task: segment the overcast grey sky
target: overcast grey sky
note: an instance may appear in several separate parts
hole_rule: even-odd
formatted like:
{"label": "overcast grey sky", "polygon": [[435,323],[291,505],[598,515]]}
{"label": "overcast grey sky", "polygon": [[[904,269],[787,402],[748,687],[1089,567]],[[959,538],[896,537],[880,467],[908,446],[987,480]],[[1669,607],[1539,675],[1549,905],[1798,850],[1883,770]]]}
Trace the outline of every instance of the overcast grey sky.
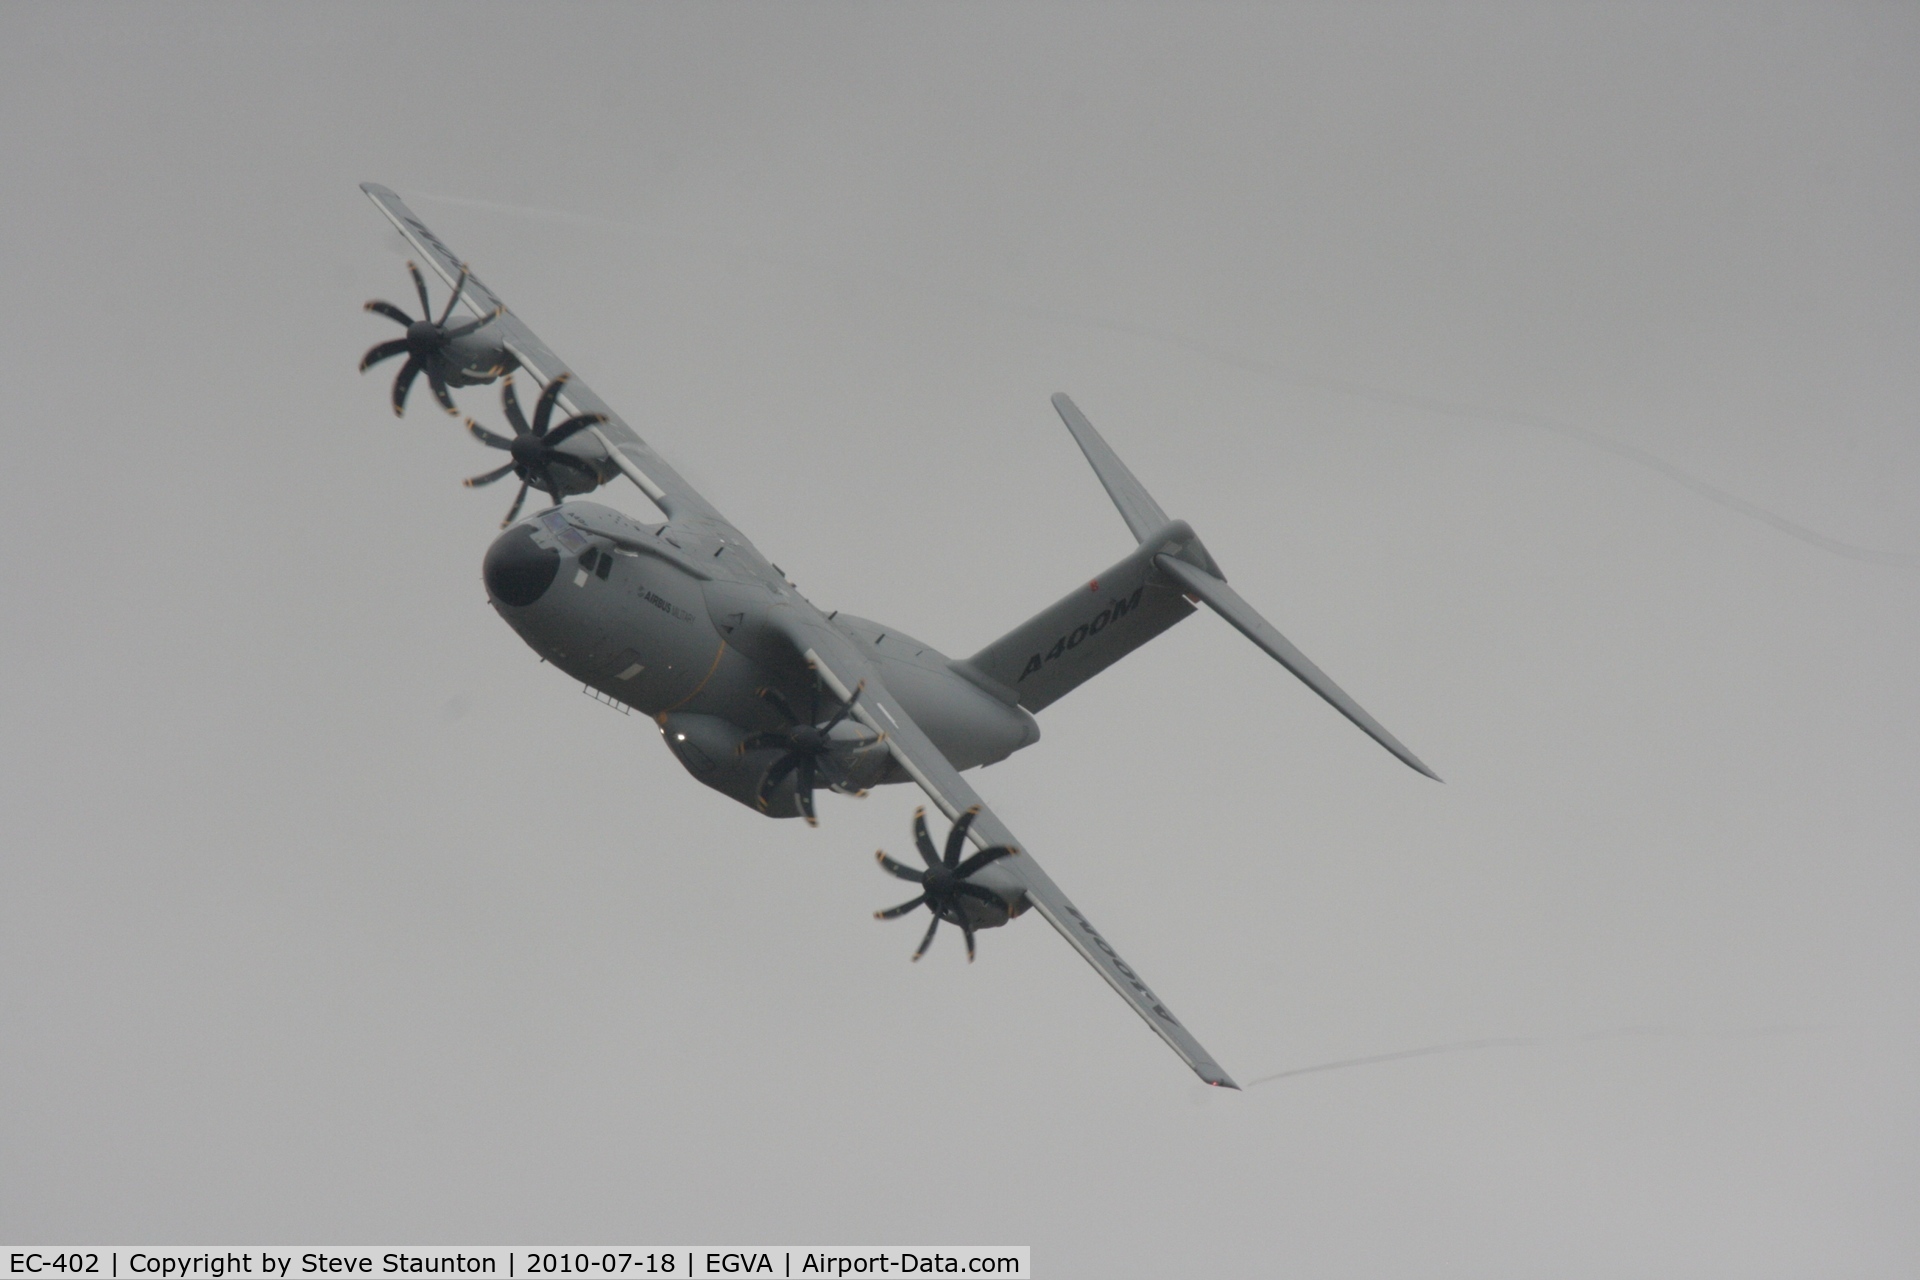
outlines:
{"label": "overcast grey sky", "polygon": [[[12,408],[10,549],[0,625],[0,1239],[104,1242],[1030,1242],[1039,1276],[1911,1276],[1920,1265],[1920,517],[1920,10],[1912,6],[1595,6],[9,6],[0,10],[0,360]],[[977,965],[868,914],[898,899],[870,853],[904,848],[914,794],[827,800],[820,830],[763,820],[692,782],[655,739],[542,665],[484,603],[478,564],[508,497],[457,485],[492,462],[425,398],[400,422],[355,360],[392,328],[359,305],[408,295],[402,247],[356,184],[391,184],[561,354],[816,599],[967,654],[1126,552],[1128,534],[1046,402],[1068,390],[1167,510],[1194,523],[1239,589],[1448,781],[1439,787],[1402,768],[1211,615],[1199,615],[1044,714],[1042,743],[976,779],[1005,819],[1222,1062],[1249,1090],[1208,1092],[1040,921],[986,934]],[[1488,1040],[1501,1042],[1295,1075],[1301,1068]]]}

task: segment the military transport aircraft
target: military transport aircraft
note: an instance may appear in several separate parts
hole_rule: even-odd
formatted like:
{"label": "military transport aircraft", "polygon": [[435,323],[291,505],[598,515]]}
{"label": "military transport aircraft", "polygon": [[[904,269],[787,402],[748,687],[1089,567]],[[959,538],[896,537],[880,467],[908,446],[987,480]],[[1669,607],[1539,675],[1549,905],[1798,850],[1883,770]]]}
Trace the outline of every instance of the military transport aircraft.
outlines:
{"label": "military transport aircraft", "polygon": [[[1034,909],[1058,931],[1206,1083],[1238,1087],[982,801],[961,774],[1038,741],[1037,713],[1206,604],[1412,769],[1436,776],[1234,592],[1189,524],[1169,519],[1068,397],[1052,402],[1139,544],[1128,555],[971,657],[956,660],[891,626],[819,608],[555,356],[389,188],[365,183],[363,190],[452,292],[436,318],[423,275],[409,263],[422,315],[376,300],[366,308],[405,327],[404,335],[371,347],[360,369],[404,355],[390,397],[397,415],[421,375],[442,407],[455,413],[450,389],[500,381],[509,438],[467,421],[475,439],[510,456],[501,466],[466,481],[477,488],[514,475],[521,485],[482,567],[490,602],[534,651],[608,701],[651,715],[676,758],[702,783],[769,816],[815,818],[815,788],[855,794],[885,783],[914,782],[953,824],[938,848],[920,810],[912,822],[923,870],[878,854],[883,870],[919,889],[915,897],[877,915],[895,919],[925,906],[932,918],[913,959],[921,958],[942,921],[959,927],[971,960],[976,934]],[[665,517],[647,524],[599,503],[566,500],[625,476]],[[530,421],[513,385],[516,371],[539,386]],[[516,521],[531,488],[553,499],[550,508]]]}

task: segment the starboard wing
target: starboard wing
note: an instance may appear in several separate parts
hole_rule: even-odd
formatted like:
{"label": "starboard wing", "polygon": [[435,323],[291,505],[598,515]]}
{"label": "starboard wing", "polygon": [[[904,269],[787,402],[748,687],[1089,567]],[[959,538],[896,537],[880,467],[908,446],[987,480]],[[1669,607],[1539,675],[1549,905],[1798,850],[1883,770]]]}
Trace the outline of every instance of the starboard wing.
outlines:
{"label": "starboard wing", "polygon": [[[611,479],[615,470],[625,475],[671,518],[702,518],[733,526],[632,429],[624,420],[554,354],[480,279],[468,273],[461,296],[462,305],[477,318],[499,312],[492,324],[499,325],[506,346],[520,364],[542,387],[563,374],[570,375],[559,402],[569,415],[599,413],[607,420],[563,447],[592,461],[604,461],[612,470],[603,471],[603,479]],[[414,214],[395,192],[377,183],[363,183],[360,187],[449,288],[453,287],[463,265],[458,256]],[[586,437],[597,437],[598,448],[587,443]]]}
{"label": "starboard wing", "polygon": [[882,735],[895,760],[951,821],[970,808],[979,807],[968,837],[978,849],[1002,844],[1021,850],[1021,856],[1005,858],[987,870],[1010,879],[1027,905],[1038,911],[1205,1083],[1238,1089],[1233,1080],[1049,876],[886,688],[877,669],[855,647],[827,625],[816,624],[799,610],[781,610],[775,623],[837,697],[852,702],[855,686],[865,682],[852,713],[870,729]]}

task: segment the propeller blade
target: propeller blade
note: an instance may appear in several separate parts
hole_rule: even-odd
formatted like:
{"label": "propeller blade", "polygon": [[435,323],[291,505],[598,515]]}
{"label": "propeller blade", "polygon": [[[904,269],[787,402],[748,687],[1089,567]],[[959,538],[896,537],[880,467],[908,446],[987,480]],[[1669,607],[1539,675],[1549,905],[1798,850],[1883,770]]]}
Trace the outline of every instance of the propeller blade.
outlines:
{"label": "propeller blade", "polygon": [[955,823],[951,830],[946,843],[943,860],[950,869],[956,867],[969,829],[980,811],[980,807],[976,805],[966,810]]}
{"label": "propeller blade", "polygon": [[527,495],[531,483],[524,479],[521,486],[501,525],[503,529],[511,525],[521,509]]}
{"label": "propeller blade", "polygon": [[387,341],[376,345],[367,351],[360,362],[359,371],[363,373],[372,366],[393,357],[404,353],[410,348],[406,339],[402,338]]}
{"label": "propeller blade", "polygon": [[470,432],[485,445],[496,449],[511,450],[512,441],[493,433],[469,419],[466,424]]}
{"label": "propeller blade", "polygon": [[813,800],[814,785],[816,780],[816,766],[814,760],[810,755],[802,758],[796,782],[796,799],[810,827],[817,827],[818,823]]}
{"label": "propeller blade", "polygon": [[926,902],[926,896],[923,894],[910,901],[882,911],[875,911],[875,918],[882,920],[896,919],[918,908]]}
{"label": "propeller blade", "polygon": [[607,421],[605,414],[594,413],[571,417],[550,432],[544,438],[550,447],[555,447],[580,431]]}
{"label": "propeller blade", "polygon": [[452,399],[446,382],[436,370],[429,368],[427,372],[430,387],[435,397],[449,415],[458,416],[458,411]]}
{"label": "propeller blade", "polygon": [[940,923],[940,918],[936,915],[933,919],[917,950],[913,953],[912,960],[916,963],[926,952]]}
{"label": "propeller blade", "polygon": [[423,368],[417,356],[410,356],[397,375],[393,384],[391,398],[392,407],[396,416],[402,416],[408,394],[414,381]]}
{"label": "propeller blade", "polygon": [[514,470],[515,463],[510,462],[494,471],[468,478],[463,483],[466,487],[473,488],[483,487],[499,480]]}
{"label": "propeller blade", "polygon": [[407,265],[418,294],[422,309],[422,319],[430,318],[432,314],[426,283],[420,271],[413,262],[409,261]]}
{"label": "propeller blade", "polygon": [[558,506],[565,496],[565,492],[553,475],[550,464],[550,460],[543,460],[540,470],[540,475],[543,482],[542,487],[553,497],[553,506]]}
{"label": "propeller blade", "polygon": [[503,381],[502,396],[503,410],[508,421],[517,435],[527,435],[531,433],[518,401],[512,378],[509,374]]}
{"label": "propeller blade", "polygon": [[364,310],[379,314],[403,326],[410,326],[413,322],[413,318],[393,304],[380,300],[370,300],[364,306]]}
{"label": "propeller blade", "polygon": [[925,881],[925,872],[916,870],[891,858],[883,851],[877,851],[876,857],[881,866],[890,874],[900,879],[920,883]]}
{"label": "propeller blade", "polygon": [[545,388],[536,404],[532,430],[535,436],[544,438],[555,406],[569,376],[563,372],[551,381]]}
{"label": "propeller blade", "polygon": [[798,724],[798,718],[794,713],[786,699],[776,690],[770,687],[764,687],[756,691],[758,696],[772,705],[789,723]]}
{"label": "propeller blade", "polygon": [[938,868],[942,865],[927,829],[924,807],[916,809],[913,821],[913,827],[917,849],[930,870]]}
{"label": "propeller blade", "polygon": [[496,307],[492,312],[444,332],[443,339],[450,341],[465,337],[504,314],[504,307]]}
{"label": "propeller blade", "polygon": [[799,761],[798,753],[790,753],[774,763],[763,780],[756,797],[756,804],[762,811],[766,811],[771,794],[785,778],[797,768]]}
{"label": "propeller blade", "polygon": [[447,303],[436,324],[443,328],[458,302],[470,273],[463,263],[459,271],[455,287]]}
{"label": "propeller blade", "polygon": [[963,933],[969,964],[975,961],[975,952],[974,929],[963,909],[956,903],[956,912],[957,922]]}
{"label": "propeller blade", "polygon": [[955,875],[964,880],[983,868],[1002,858],[1016,854],[1017,850],[1007,846],[996,846],[979,852],[959,863],[954,869]]}
{"label": "propeller blade", "polygon": [[853,690],[852,695],[840,711],[833,716],[821,729],[823,735],[829,733],[843,721],[851,712],[860,695],[864,688],[864,679]]}

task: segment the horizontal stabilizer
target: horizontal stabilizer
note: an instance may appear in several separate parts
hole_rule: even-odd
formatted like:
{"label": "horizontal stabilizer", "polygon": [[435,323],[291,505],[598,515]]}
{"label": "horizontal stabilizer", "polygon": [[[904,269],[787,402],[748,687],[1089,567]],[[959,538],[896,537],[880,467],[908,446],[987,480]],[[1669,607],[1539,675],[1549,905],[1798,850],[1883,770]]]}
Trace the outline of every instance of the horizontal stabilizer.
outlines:
{"label": "horizontal stabilizer", "polygon": [[[1146,576],[1150,585],[1176,584],[1190,598],[1208,605],[1356,725],[1410,767],[1437,781],[1441,780],[1228,585],[1218,567],[1189,526],[1173,523],[1068,396],[1063,393],[1053,395],[1052,403],[1142,547],[1101,579],[1117,578],[1123,568],[1138,575],[1146,558],[1158,572]],[[1020,651],[1034,648],[1045,632],[1063,625],[1075,604],[1072,596],[967,661],[972,666],[1011,686],[1016,665],[1022,679],[1038,677],[1041,689],[1022,692],[1021,703],[1034,711],[1106,665],[1105,661],[1082,674],[1067,663],[1056,675],[1030,656],[1021,664]],[[1172,614],[1150,634],[1157,634],[1185,614]],[[1054,692],[1049,677],[1066,685]]]}
{"label": "horizontal stabilizer", "polygon": [[1408,766],[1437,781],[1442,780],[1340,688],[1223,580],[1186,562],[1165,554],[1155,557],[1155,567],[1172,577],[1305,683],[1311,689]]}

